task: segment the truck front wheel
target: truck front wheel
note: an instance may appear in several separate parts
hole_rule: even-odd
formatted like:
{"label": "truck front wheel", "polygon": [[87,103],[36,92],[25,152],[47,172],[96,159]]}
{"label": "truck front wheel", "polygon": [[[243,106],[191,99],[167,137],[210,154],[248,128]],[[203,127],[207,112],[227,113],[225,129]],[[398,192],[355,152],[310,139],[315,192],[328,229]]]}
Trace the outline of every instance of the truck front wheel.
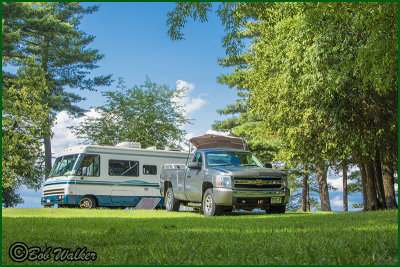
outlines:
{"label": "truck front wheel", "polygon": [[221,206],[216,205],[215,202],[212,189],[210,188],[206,190],[203,197],[203,212],[205,216],[213,216],[220,215],[223,207]]}
{"label": "truck front wheel", "polygon": [[172,187],[169,187],[166,193],[166,210],[169,211],[179,211],[180,203],[180,201],[174,198],[173,190]]}

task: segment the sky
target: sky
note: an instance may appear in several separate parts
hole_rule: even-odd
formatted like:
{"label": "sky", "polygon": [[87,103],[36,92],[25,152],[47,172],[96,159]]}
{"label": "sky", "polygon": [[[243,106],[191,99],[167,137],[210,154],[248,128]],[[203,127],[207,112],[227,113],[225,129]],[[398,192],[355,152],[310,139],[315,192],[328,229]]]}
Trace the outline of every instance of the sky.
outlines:
{"label": "sky", "polygon": [[[165,84],[173,88],[187,87],[187,97],[181,100],[186,109],[186,115],[191,119],[193,124],[183,126],[187,133],[187,138],[213,132],[211,125],[217,120],[222,120],[228,117],[219,115],[217,111],[236,101],[236,90],[217,83],[217,77],[222,74],[233,70],[218,66],[217,59],[225,57],[225,50],[222,46],[222,38],[225,34],[223,26],[215,14],[211,14],[207,23],[201,23],[189,21],[184,30],[185,40],[173,41],[168,38],[167,13],[174,9],[175,3],[122,3],[113,2],[100,4],[99,11],[83,18],[80,27],[83,31],[96,37],[90,46],[106,56],[98,63],[99,68],[94,71],[92,75],[103,75],[112,74],[115,81],[120,77],[124,79],[127,86],[142,85],[147,77],[157,84]],[[61,150],[78,144],[79,142],[67,127],[79,124],[85,118],[72,118],[65,112],[60,112],[56,118],[56,123],[53,129],[52,150],[54,156]],[[116,90],[116,81],[110,87],[98,88],[97,92],[82,91],[77,92],[87,100],[79,102],[79,106],[87,110],[87,116],[95,115],[91,108],[102,105],[105,99],[100,92]],[[41,190],[35,191],[24,187],[20,191],[21,195],[25,202],[17,207],[32,208],[40,207]],[[331,194],[331,201],[332,209],[336,211],[342,210],[342,181],[339,176],[329,175],[329,181],[339,189]],[[362,202],[361,193],[349,196],[349,208],[355,203]],[[88,6],[92,3],[82,3],[83,6]]]}

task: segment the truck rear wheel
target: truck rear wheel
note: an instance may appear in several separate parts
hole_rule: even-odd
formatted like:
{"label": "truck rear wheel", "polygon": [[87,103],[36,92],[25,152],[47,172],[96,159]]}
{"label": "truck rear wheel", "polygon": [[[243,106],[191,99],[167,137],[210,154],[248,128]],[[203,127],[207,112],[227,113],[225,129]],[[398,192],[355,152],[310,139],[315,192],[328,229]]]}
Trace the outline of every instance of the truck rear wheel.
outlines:
{"label": "truck rear wheel", "polygon": [[216,216],[221,214],[223,206],[219,206],[215,204],[212,188],[210,188],[206,190],[203,197],[203,212],[205,216]]}
{"label": "truck rear wheel", "polygon": [[179,211],[180,203],[180,201],[174,198],[173,190],[172,187],[170,187],[167,189],[166,196],[166,210],[169,211]]}

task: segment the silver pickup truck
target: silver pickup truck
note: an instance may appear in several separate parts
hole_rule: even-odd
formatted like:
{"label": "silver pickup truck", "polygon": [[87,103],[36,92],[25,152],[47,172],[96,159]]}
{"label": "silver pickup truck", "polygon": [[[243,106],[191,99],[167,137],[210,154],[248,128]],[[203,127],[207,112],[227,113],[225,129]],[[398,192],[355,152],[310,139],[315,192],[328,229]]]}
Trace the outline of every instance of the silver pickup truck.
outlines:
{"label": "silver pickup truck", "polygon": [[[288,187],[286,175],[282,172],[265,167],[251,152],[247,151],[247,145],[237,146],[232,138],[213,135],[206,135],[210,140],[201,144],[194,137],[190,141],[198,148],[186,168],[172,169],[162,169],[160,179],[160,193],[164,198],[167,211],[178,211],[181,204],[203,210],[205,216],[212,216],[231,211],[235,208],[250,211],[257,208],[263,209],[268,213],[284,213],[286,205],[289,200],[290,191]],[[222,143],[218,141],[209,142],[217,138],[226,140]],[[220,147],[211,149],[206,147]],[[203,134],[202,138],[207,139]]]}

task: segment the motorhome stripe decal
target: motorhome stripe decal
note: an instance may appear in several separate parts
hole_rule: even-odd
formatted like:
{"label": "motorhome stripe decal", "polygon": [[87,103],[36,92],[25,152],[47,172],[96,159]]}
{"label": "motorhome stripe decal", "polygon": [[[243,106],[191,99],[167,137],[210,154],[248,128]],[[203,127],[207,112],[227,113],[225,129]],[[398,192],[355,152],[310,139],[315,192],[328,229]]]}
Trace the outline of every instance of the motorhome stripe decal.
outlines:
{"label": "motorhome stripe decal", "polygon": [[71,184],[90,185],[94,185],[115,186],[120,186],[147,187],[156,187],[160,188],[158,183],[149,183],[142,181],[126,181],[122,182],[102,181],[82,181],[76,180],[78,181],[72,180],[68,180],[70,181],[58,181],[47,183],[43,186],[57,185],[64,184]]}
{"label": "motorhome stripe decal", "polygon": [[88,154],[92,153],[101,154],[105,154],[120,155],[127,156],[125,155],[134,156],[138,156],[153,157],[157,157],[166,158],[166,157],[170,158],[183,159],[187,159],[187,156],[181,157],[170,156],[162,155],[153,155],[139,154],[121,153],[103,152],[92,151],[90,152],[85,152]]}

